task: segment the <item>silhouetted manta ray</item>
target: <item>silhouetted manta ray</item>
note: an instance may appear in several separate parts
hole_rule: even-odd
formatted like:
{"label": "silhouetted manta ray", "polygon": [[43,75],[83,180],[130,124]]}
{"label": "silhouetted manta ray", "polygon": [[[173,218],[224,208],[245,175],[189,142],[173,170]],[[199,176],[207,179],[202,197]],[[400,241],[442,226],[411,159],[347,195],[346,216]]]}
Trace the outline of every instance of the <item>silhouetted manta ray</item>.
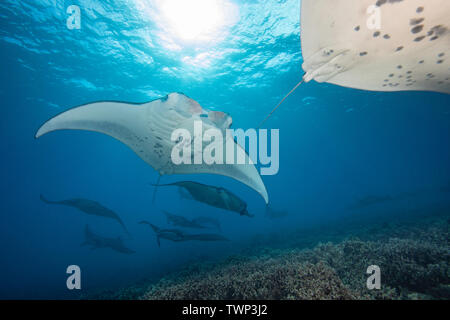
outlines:
{"label": "silhouetted manta ray", "polygon": [[[142,159],[151,166],[161,175],[184,174],[216,174],[230,177],[243,183],[258,192],[268,204],[269,198],[265,186],[255,166],[245,151],[233,138],[232,134],[227,131],[232,123],[232,118],[224,112],[214,111],[203,109],[200,104],[181,93],[172,93],[163,98],[141,104],[107,101],[92,103],[71,109],[53,117],[41,126],[34,137],[39,138],[47,133],[59,130],[82,130],[98,132],[108,135],[120,141],[129,147]],[[188,131],[193,138],[196,124],[201,124],[204,133],[211,128],[223,132],[223,142],[221,146],[224,150],[223,156],[226,160],[227,152],[225,145],[233,147],[235,159],[245,158],[245,164],[208,164],[204,163],[198,164],[185,163],[175,164],[172,159],[172,152],[176,150],[180,151],[184,150],[185,140],[174,141],[171,134],[178,130],[183,129]],[[203,148],[191,150],[193,156],[204,151],[210,144],[203,142]]]}
{"label": "silhouetted manta ray", "polygon": [[123,240],[120,237],[116,238],[109,238],[100,236],[95,234],[90,230],[88,225],[86,225],[85,230],[85,241],[80,246],[91,246],[91,249],[102,248],[110,248],[115,251],[126,254],[131,254],[136,252],[128,248],[123,244]]}
{"label": "silhouetted manta ray", "polygon": [[173,225],[176,226],[187,228],[194,228],[201,229],[205,228],[204,226],[192,220],[190,220],[182,216],[172,214],[168,212],[163,210],[163,212],[166,216],[168,223]]}
{"label": "silhouetted manta ray", "polygon": [[194,218],[192,221],[198,224],[205,226],[212,226],[221,231],[221,229],[220,222],[216,219],[208,217],[196,217],[198,218]]}
{"label": "silhouetted manta ray", "polygon": [[225,237],[218,234],[189,234],[177,229],[162,229],[154,225],[147,221],[141,221],[140,224],[144,224],[149,225],[156,234],[158,246],[160,246],[160,238],[175,242],[194,241],[230,241]]}
{"label": "silhouetted manta ray", "polygon": [[124,223],[116,213],[97,202],[91,200],[79,198],[70,199],[59,201],[53,201],[47,200],[41,193],[40,198],[43,202],[52,205],[62,205],[70,207],[75,208],[87,214],[92,215],[113,219],[117,221],[123,228],[127,233],[129,233]]}
{"label": "silhouetted manta ray", "polygon": [[225,188],[212,186],[191,181],[182,181],[169,184],[163,184],[157,185],[158,187],[173,186],[177,186],[187,191],[191,197],[195,200],[209,205],[218,208],[239,213],[242,216],[254,217],[247,210],[247,204],[235,194]]}

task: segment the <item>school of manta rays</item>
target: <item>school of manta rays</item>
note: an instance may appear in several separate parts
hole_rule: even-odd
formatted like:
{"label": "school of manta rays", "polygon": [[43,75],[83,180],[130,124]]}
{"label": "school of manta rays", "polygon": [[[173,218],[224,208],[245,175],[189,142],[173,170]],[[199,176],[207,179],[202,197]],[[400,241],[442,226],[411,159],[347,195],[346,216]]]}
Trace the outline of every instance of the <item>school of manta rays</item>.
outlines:
{"label": "school of manta rays", "polygon": [[[450,93],[450,27],[448,18],[450,14],[450,0],[302,0],[301,5],[301,39],[304,75],[301,80],[261,123],[259,128],[291,93],[302,84],[313,80],[361,90],[378,91],[404,91],[411,90]],[[86,130],[106,134],[125,144],[162,176],[177,174],[211,174],[227,176],[246,185],[261,195],[266,204],[266,215],[270,217],[281,217],[287,214],[269,207],[269,198],[264,182],[252,162],[247,160],[244,164],[184,164],[174,165],[171,159],[171,152],[175,145],[168,133],[181,128],[193,132],[194,122],[201,121],[205,129],[214,128],[224,131],[231,127],[232,119],[228,114],[204,109],[194,100],[181,93],[172,93],[163,98],[142,104],[106,101],[87,104],[66,111],[45,122],[36,133],[36,138],[56,130]],[[220,223],[216,218],[200,217],[190,219],[163,211],[172,227],[196,229],[215,229],[214,233],[192,233],[173,228],[163,229],[146,220],[139,223],[150,228],[155,233],[158,246],[161,239],[177,242],[188,241],[224,241],[229,240],[220,234]],[[246,202],[232,192],[224,188],[188,181],[182,181],[164,185],[157,181],[153,197],[153,201],[157,187],[178,187],[184,196],[213,207],[235,212],[242,216],[253,217],[248,211]],[[118,214],[97,202],[85,199],[49,200],[41,194],[41,200],[47,204],[69,206],[88,214],[116,220],[128,234],[127,228]],[[110,248],[118,252],[129,254],[135,252],[125,246],[121,238],[106,238],[96,234],[86,225],[84,244],[95,248]],[[376,8],[382,20],[379,26],[369,29],[367,8]],[[235,148],[246,154],[242,147],[233,140]],[[225,135],[223,141],[224,145],[232,137]]]}

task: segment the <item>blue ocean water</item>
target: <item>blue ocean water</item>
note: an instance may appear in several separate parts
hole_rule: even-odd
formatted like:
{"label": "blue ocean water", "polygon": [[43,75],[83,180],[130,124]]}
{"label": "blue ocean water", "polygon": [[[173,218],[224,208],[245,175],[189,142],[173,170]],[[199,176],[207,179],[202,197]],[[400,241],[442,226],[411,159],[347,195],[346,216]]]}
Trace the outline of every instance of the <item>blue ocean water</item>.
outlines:
{"label": "blue ocean water", "polygon": [[[76,298],[79,293],[66,289],[67,265],[80,265],[83,277],[83,290],[97,290],[128,285],[145,278],[158,277],[191,261],[219,259],[239,250],[247,240],[256,235],[339,219],[349,214],[347,209],[356,199],[371,195],[395,195],[448,185],[450,178],[450,95],[430,92],[370,92],[311,82],[300,86],[268,121],[266,127],[280,129],[280,169],[277,175],[263,177],[274,209],[288,210],[288,217],[275,221],[264,217],[265,204],[257,193],[236,181],[220,176],[163,176],[161,183],[191,180],[224,187],[241,196],[256,217],[251,219],[180,198],[175,189],[158,189],[155,205],[151,200],[157,173],[123,144],[107,136],[89,132],[62,131],[34,140],[34,134],[42,123],[64,110],[93,101],[114,100],[141,103],[162,97],[171,92],[183,92],[206,108],[227,112],[232,116],[234,128],[254,128],[301,78],[303,72],[300,39],[300,0],[222,0],[204,10],[192,10],[176,1],[119,0],[3,0],[0,4],[0,47],[1,64],[0,95],[2,108],[0,140],[2,149],[0,191],[0,298]],[[161,209],[191,217],[199,215],[217,217],[222,225],[223,234],[233,241],[222,243],[173,243],[165,241],[159,249],[152,231],[137,223],[144,219],[161,226],[167,226]],[[87,223],[97,232],[111,237],[124,236],[120,226],[113,221],[83,214],[75,209],[47,205],[40,200],[39,194],[57,200],[79,197],[98,201],[120,214],[133,238],[124,237],[126,244],[137,252],[130,256],[107,250],[90,250],[79,245],[84,241],[83,231]],[[80,29],[67,28],[67,8],[72,5],[79,6],[81,17]],[[415,206],[415,202],[447,202],[448,194],[424,194],[401,206]],[[202,9],[205,2],[193,0]]]}

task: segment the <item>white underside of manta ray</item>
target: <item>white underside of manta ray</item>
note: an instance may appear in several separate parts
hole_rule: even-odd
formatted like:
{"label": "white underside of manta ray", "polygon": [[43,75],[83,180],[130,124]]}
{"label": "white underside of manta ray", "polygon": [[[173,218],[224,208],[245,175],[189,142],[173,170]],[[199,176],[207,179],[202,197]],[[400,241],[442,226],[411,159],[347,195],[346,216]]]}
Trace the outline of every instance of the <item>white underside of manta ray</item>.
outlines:
{"label": "white underside of manta ray", "polygon": [[346,87],[376,91],[424,90],[450,93],[450,0],[302,0],[301,17],[301,35],[302,53],[304,60],[303,68],[306,73],[303,79],[307,82],[313,79],[319,82],[326,82]]}
{"label": "white underside of manta ray", "polygon": [[[55,130],[83,130],[99,132],[110,136],[120,141],[129,147],[141,158],[162,175],[206,173],[227,176],[239,181],[258,192],[264,199],[267,204],[269,200],[265,186],[257,170],[242,147],[237,144],[231,135],[226,134],[226,130],[231,126],[232,120],[230,116],[222,112],[205,110],[195,101],[180,93],[172,93],[164,98],[141,104],[132,104],[117,102],[100,102],[84,105],[59,114],[42,125],[36,134],[36,138]],[[245,154],[245,164],[182,164],[176,165],[172,162],[171,153],[176,143],[170,139],[174,129],[187,129],[194,138],[194,121],[202,121],[203,131],[213,128],[222,130],[224,134],[224,144],[230,143],[234,146],[236,158],[239,153]]]}

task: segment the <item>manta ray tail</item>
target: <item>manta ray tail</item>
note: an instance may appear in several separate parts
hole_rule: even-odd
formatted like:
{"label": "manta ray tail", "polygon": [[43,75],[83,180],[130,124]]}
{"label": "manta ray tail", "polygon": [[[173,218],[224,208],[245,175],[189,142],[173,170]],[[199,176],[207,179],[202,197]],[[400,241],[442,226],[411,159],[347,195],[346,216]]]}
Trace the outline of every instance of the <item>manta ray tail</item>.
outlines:
{"label": "manta ray tail", "polygon": [[303,77],[302,80],[286,95],[278,104],[266,117],[258,126],[257,128],[259,129],[271,116],[279,107],[299,86],[305,81]]}

